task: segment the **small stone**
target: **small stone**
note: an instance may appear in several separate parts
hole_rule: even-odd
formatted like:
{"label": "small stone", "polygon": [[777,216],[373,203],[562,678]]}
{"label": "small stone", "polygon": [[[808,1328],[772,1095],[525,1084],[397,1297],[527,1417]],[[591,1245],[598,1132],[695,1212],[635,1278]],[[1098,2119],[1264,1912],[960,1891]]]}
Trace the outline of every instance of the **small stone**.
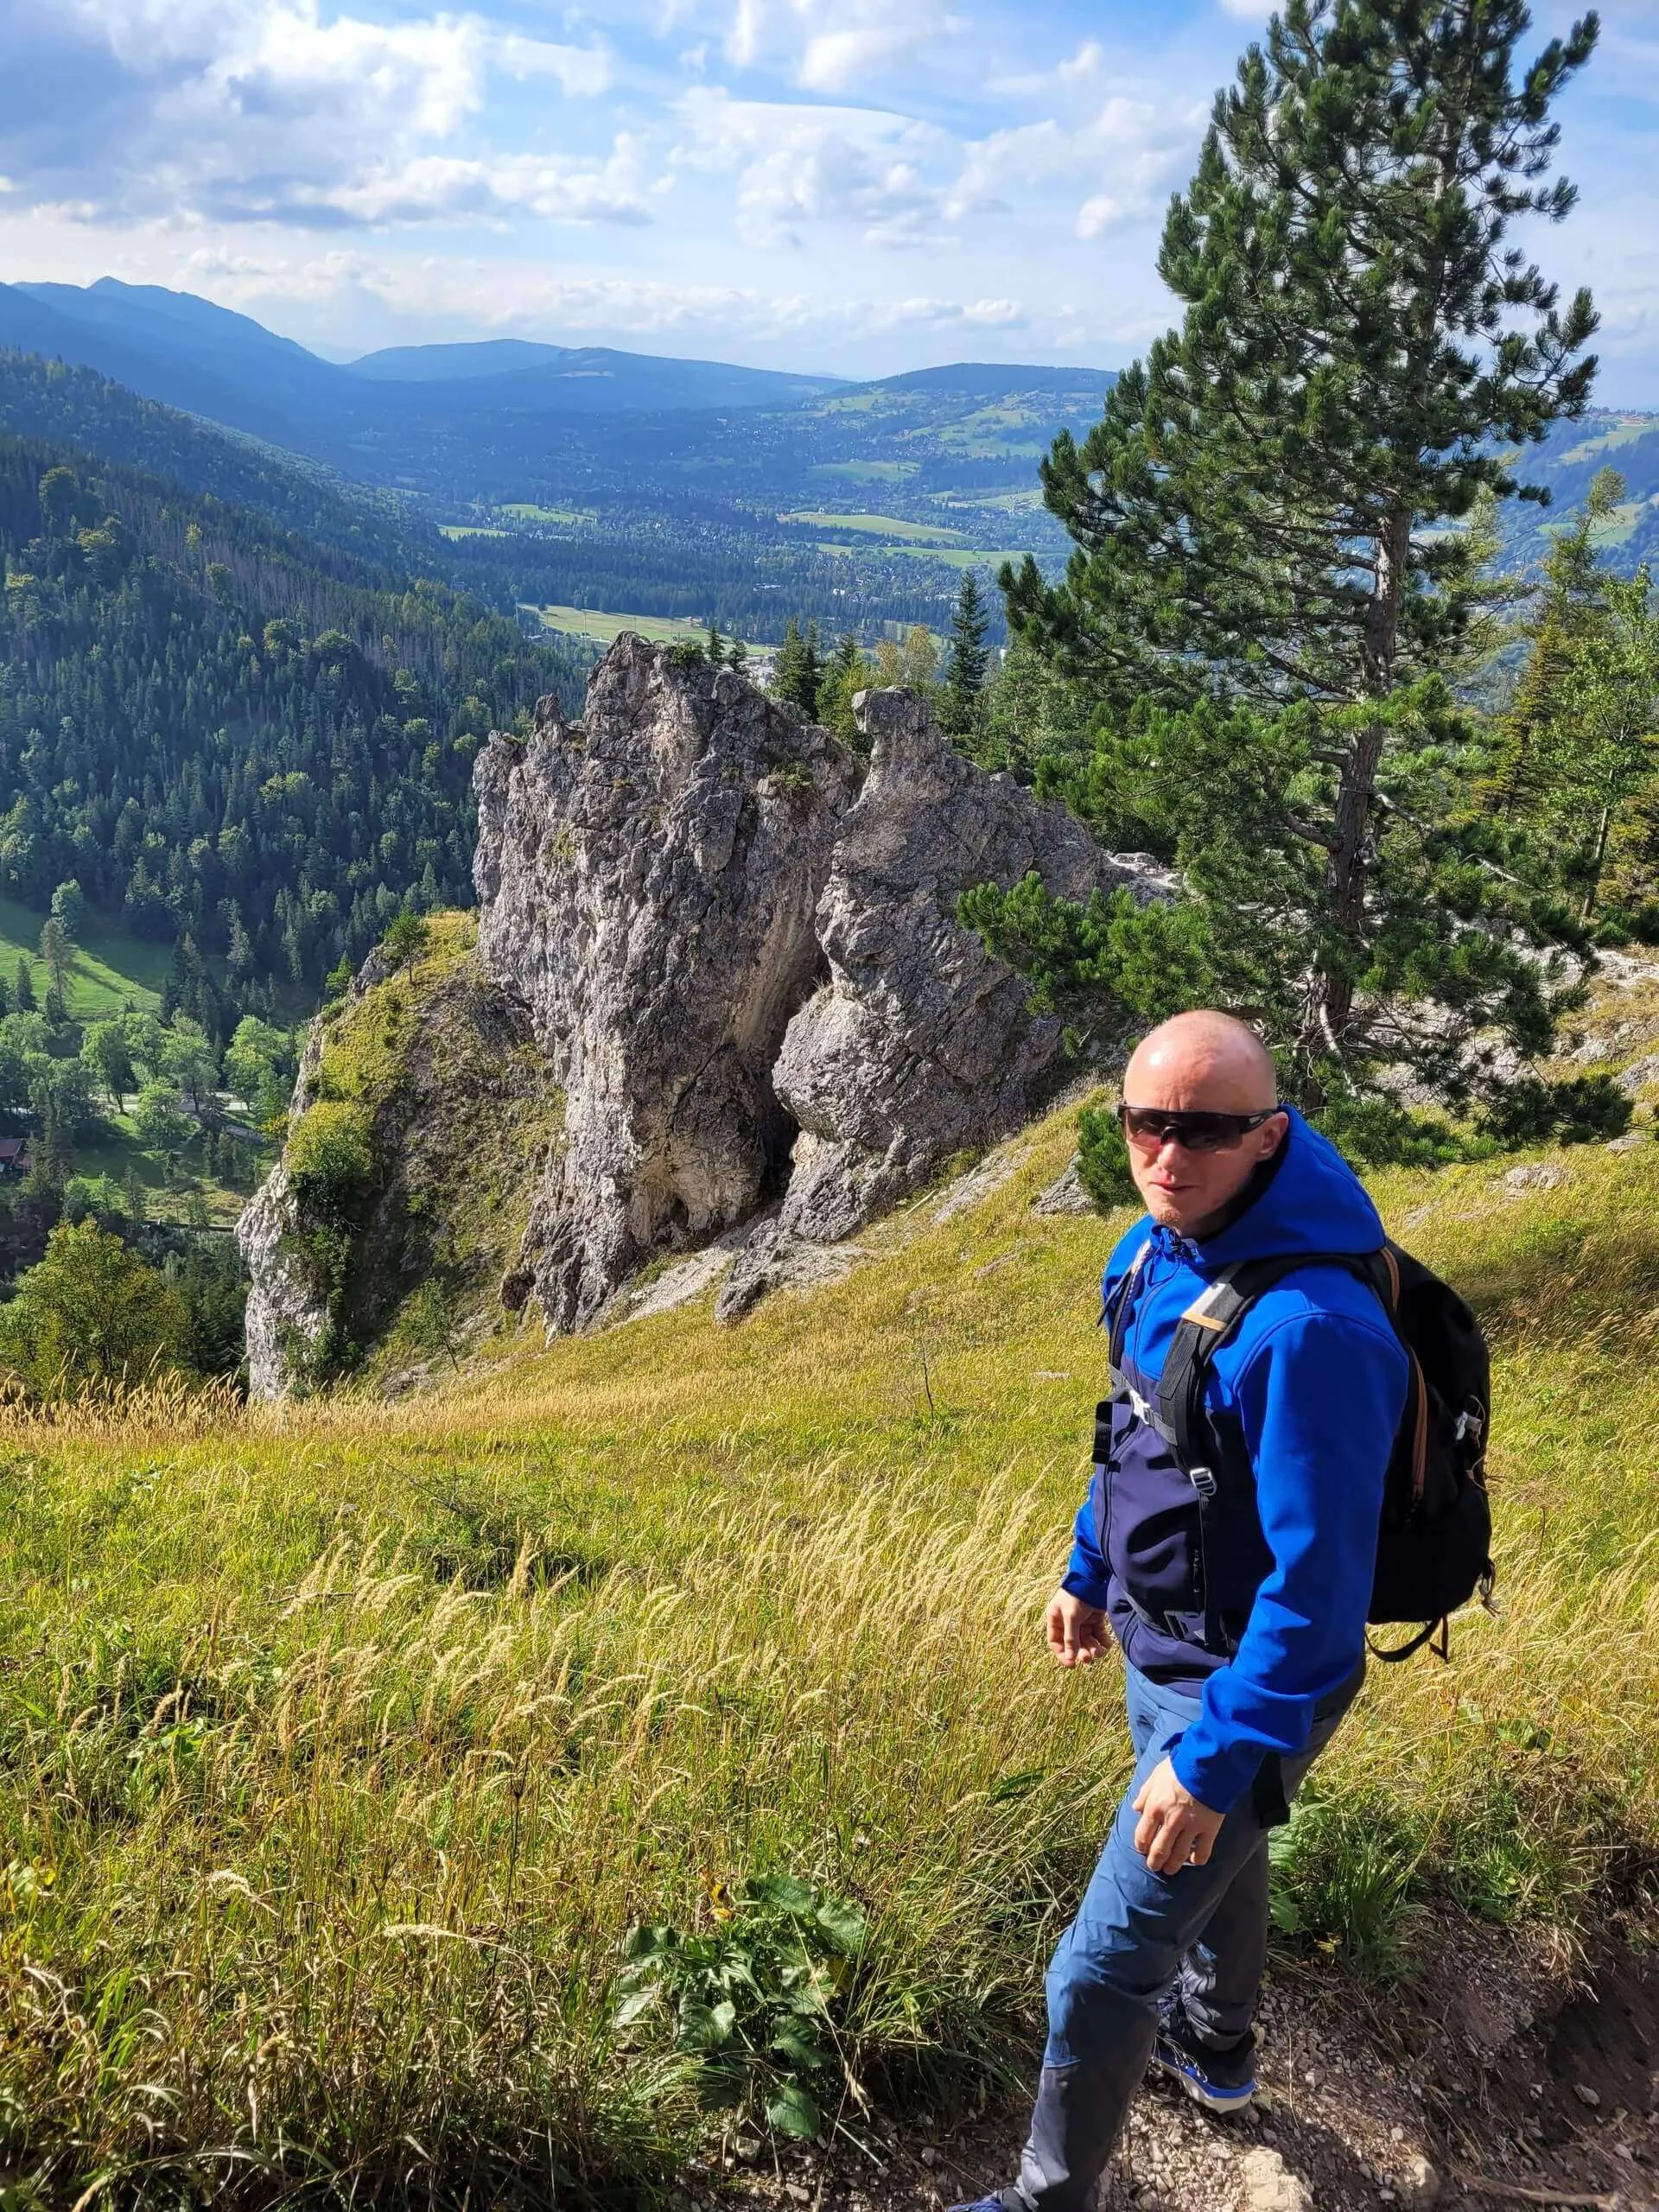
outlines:
{"label": "small stone", "polygon": [[1405,2139],[1405,2131],[1402,2126],[1396,2123],[1391,2128],[1390,2132],[1391,2140],[1396,2143],[1403,2142]]}
{"label": "small stone", "polygon": [[1307,2087],[1311,2088],[1318,2088],[1319,2077],[1318,2074],[1314,2069],[1308,2069],[1304,2075],[1304,2080]]}
{"label": "small stone", "polygon": [[1241,2164],[1247,2212],[1312,2212],[1312,2199],[1302,2180],[1289,2170],[1278,2152],[1259,2146],[1247,2153]]}
{"label": "small stone", "polygon": [[925,2166],[931,2167],[936,2164],[938,2157],[937,2150],[930,2145],[923,2148],[919,2153],[921,2161]]}
{"label": "small stone", "polygon": [[1573,2086],[1574,2093],[1583,2104],[1592,2109],[1598,2109],[1602,2102],[1599,2094],[1593,2088],[1582,2082],[1574,2082]]}
{"label": "small stone", "polygon": [[1271,2114],[1274,2109],[1274,2093],[1264,2084],[1258,2084],[1253,2100],[1255,2107],[1264,2114]]}
{"label": "small stone", "polygon": [[1400,2191],[1404,2202],[1414,2207],[1426,2207],[1435,2203],[1440,2196],[1442,2185],[1440,2175],[1427,2158],[1418,2152],[1408,2159],[1400,2183]]}
{"label": "small stone", "polygon": [[745,2163],[752,2163],[760,2158],[762,2146],[759,2139],[739,2138],[734,2142],[733,2147],[735,2157]]}
{"label": "small stone", "polygon": [[791,2181],[785,2183],[785,2194],[797,2202],[810,2202],[812,2192],[807,2186],[798,2182]]}

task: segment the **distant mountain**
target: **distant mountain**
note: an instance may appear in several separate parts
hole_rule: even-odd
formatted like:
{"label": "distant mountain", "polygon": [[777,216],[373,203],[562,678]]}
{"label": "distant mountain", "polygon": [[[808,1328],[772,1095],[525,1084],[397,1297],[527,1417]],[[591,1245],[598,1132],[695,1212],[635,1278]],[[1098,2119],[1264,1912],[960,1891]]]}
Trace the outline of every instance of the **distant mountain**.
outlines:
{"label": "distant mountain", "polygon": [[371,353],[344,365],[355,375],[386,381],[429,382],[486,378],[563,359],[569,349],[554,345],[513,339],[391,347]]}
{"label": "distant mountain", "polygon": [[567,348],[512,340],[390,349],[349,365],[351,373],[372,380],[429,386],[424,402],[523,410],[584,414],[774,406],[818,397],[838,388],[842,380],[596,348]]}
{"label": "distant mountain", "polygon": [[450,565],[445,542],[432,524],[410,511],[409,500],[370,486],[349,483],[323,464],[137,394],[92,369],[17,352],[0,351],[0,432],[72,446],[107,461],[142,467],[199,494],[251,509],[270,522],[383,568],[443,575]]}
{"label": "distant mountain", "polygon": [[193,296],[105,278],[85,289],[56,283],[0,286],[0,345],[90,366],[144,395],[373,476],[371,454],[383,442],[409,437],[417,449],[434,427],[448,431],[482,411],[576,415],[777,405],[813,397],[834,388],[835,379],[594,348],[571,349],[513,340],[392,349],[347,365],[327,362],[251,319]]}
{"label": "distant mountain", "polygon": [[897,374],[854,389],[901,393],[927,393],[995,398],[1013,391],[1066,395],[1086,390],[1102,394],[1116,381],[1116,372],[1084,366],[1065,367],[1015,364],[960,363]]}

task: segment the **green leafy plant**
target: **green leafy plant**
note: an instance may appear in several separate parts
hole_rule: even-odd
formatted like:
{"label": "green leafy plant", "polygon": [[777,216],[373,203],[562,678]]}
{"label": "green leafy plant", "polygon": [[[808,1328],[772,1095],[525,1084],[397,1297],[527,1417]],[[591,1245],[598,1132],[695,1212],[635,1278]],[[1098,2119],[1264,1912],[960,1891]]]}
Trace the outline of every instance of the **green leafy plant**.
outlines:
{"label": "green leafy plant", "polygon": [[1329,1955],[1340,1951],[1363,1974],[1383,1980],[1399,1972],[1406,1961],[1421,1908],[1415,1897],[1419,1852],[1399,1826],[1376,1806],[1337,1803],[1305,1792],[1292,1807],[1289,1823],[1273,1831],[1268,1845],[1271,1923],[1280,1935],[1307,1942]]}
{"label": "green leafy plant", "polygon": [[714,1886],[715,1929],[691,1935],[667,1923],[636,1926],[625,1942],[626,1965],[616,1984],[616,2024],[626,2031],[657,2017],[671,2023],[674,2049],[696,2063],[700,2098],[710,2110],[763,2111],[769,2126],[785,2135],[810,2139],[822,2132],[823,2101],[846,2070],[835,2030],[835,2013],[849,1988],[866,1935],[866,1917],[857,1904],[831,1896],[798,1877],[778,1875],[755,1878],[733,1900]]}

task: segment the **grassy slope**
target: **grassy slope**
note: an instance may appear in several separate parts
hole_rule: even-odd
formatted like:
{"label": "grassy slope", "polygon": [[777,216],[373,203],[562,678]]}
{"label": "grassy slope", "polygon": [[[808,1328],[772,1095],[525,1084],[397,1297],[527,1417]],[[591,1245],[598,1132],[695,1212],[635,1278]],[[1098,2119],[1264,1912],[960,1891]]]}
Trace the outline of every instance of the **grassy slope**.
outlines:
{"label": "grassy slope", "polygon": [[[66,995],[67,1012],[75,1020],[89,1020],[121,1011],[126,1006],[147,1012],[159,1006],[161,989],[171,967],[172,945],[149,943],[113,926],[99,916],[89,914],[81,929]],[[0,899],[0,973],[9,987],[14,982],[19,957],[29,958],[37,1000],[43,1001],[50,979],[38,955],[39,938],[46,918],[10,899]]]}
{"label": "grassy slope", "polygon": [[[709,1924],[712,1884],[788,1866],[868,1903],[874,1937],[847,2022],[855,2063],[872,2079],[1001,2054],[1031,2026],[1041,1965],[1124,1770],[1113,1669],[1063,1679],[1037,1648],[1036,1618],[1063,1556],[1101,1376],[1094,1282],[1113,1225],[1033,1216],[1028,1203],[1068,1155],[1069,1122],[1056,1116],[1003,1189],[944,1226],[923,1211],[867,1238],[880,1260],[810,1300],[779,1299],[729,1332],[701,1307],[510,1358],[442,1398],[397,1407],[339,1402],[230,1417],[12,1427],[0,1525],[0,1735],[11,1784],[0,1803],[13,1911],[1,1925],[0,2082],[36,2152],[63,2144],[61,2176],[184,2142],[267,2158],[279,2130],[390,2202],[561,2159],[598,2178],[690,2129],[687,2094],[611,2042],[605,1999],[622,1931],[641,1916]],[[1478,1299],[1501,1354],[1496,1487],[1503,1614],[1459,1624],[1452,1664],[1377,1670],[1359,1716],[1327,1758],[1297,1878],[1309,1927],[1349,1946],[1414,1883],[1498,1916],[1531,1912],[1569,1928],[1598,1889],[1624,1885],[1659,1842],[1659,1613],[1650,1443],[1659,1420],[1659,1148],[1567,1154],[1559,1186],[1516,1193],[1497,1165],[1378,1180],[1390,1222]]]}

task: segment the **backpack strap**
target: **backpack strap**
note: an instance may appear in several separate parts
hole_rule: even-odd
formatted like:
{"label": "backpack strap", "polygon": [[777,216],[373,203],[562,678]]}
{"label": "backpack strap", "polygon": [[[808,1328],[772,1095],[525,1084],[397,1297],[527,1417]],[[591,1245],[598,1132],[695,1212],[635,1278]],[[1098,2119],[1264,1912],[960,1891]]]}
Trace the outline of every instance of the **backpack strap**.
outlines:
{"label": "backpack strap", "polygon": [[1254,1486],[1254,1472],[1245,1454],[1222,1448],[1205,1407],[1205,1382],[1215,1353],[1233,1333],[1247,1311],[1267,1289],[1307,1261],[1302,1255],[1246,1259],[1223,1269],[1185,1312],[1176,1327],[1158,1385],[1150,1423],[1166,1443],[1197,1491],[1206,1648],[1230,1656],[1238,1645],[1222,1613],[1212,1566],[1211,1513],[1222,1494]]}
{"label": "backpack strap", "polygon": [[[1408,1355],[1410,1370],[1407,1406],[1399,1433],[1411,1435],[1413,1501],[1421,1498],[1427,1475],[1430,1407],[1427,1382],[1420,1361],[1400,1328],[1400,1268],[1393,1249],[1387,1243],[1373,1253],[1279,1255],[1241,1262],[1223,1269],[1180,1318],[1159,1382],[1156,1405],[1143,1415],[1166,1441],[1198,1491],[1207,1648],[1230,1655],[1238,1641],[1228,1632],[1215,1598],[1207,1512],[1224,1487],[1254,1485],[1255,1475],[1245,1454],[1225,1450],[1217,1437],[1205,1403],[1205,1381],[1215,1353],[1235,1331],[1247,1311],[1264,1293],[1301,1267],[1338,1266],[1373,1289]],[[1448,1623],[1431,1622],[1402,1646],[1385,1650],[1366,1637],[1372,1655],[1388,1662],[1406,1659],[1440,1633],[1440,1653],[1445,1658]]]}

